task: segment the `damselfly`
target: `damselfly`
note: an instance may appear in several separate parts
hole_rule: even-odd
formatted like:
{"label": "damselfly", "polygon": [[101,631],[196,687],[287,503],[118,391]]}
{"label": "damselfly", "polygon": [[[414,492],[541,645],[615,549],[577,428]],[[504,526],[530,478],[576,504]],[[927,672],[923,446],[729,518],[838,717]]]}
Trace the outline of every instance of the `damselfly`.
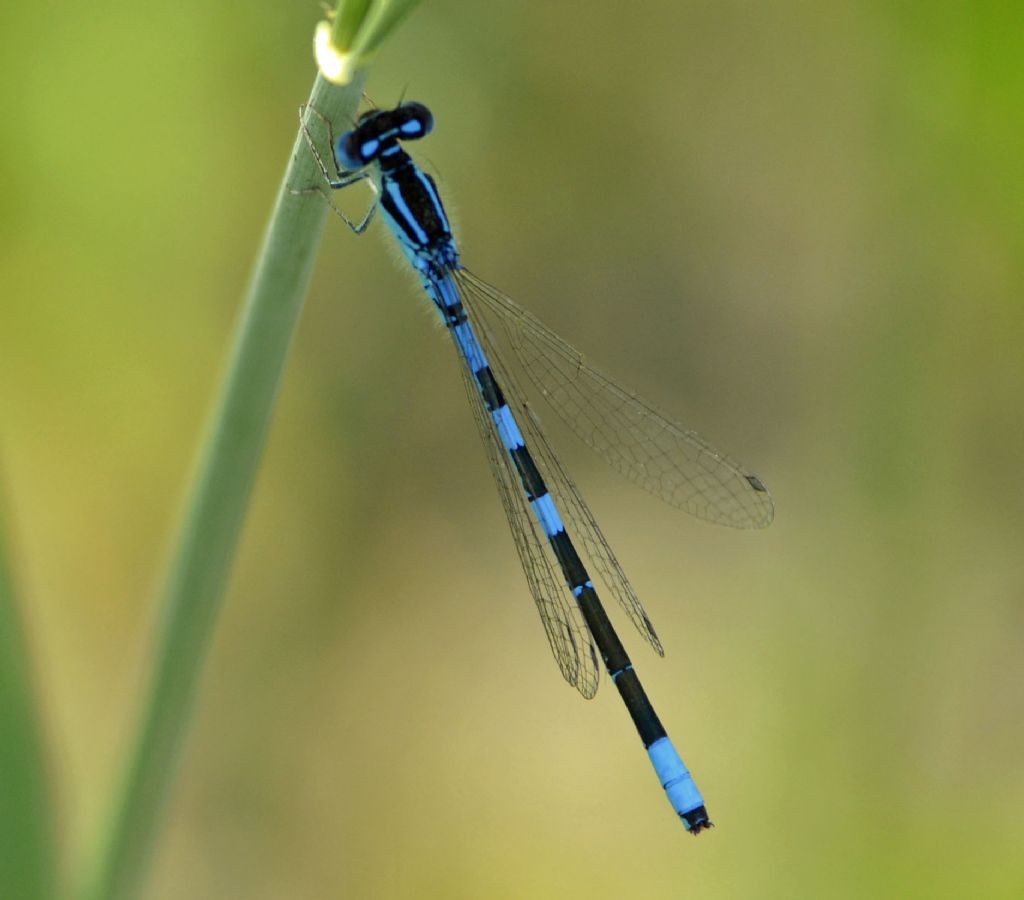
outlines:
{"label": "damselfly", "polygon": [[599,656],[623,699],[672,806],[694,835],[711,824],[701,795],[656,714],[601,603],[580,549],[644,638],[663,656],[662,646],[652,624],[585,502],[559,461],[509,367],[503,361],[487,322],[499,323],[528,377],[556,412],[581,439],[627,477],[668,502],[704,520],[740,528],[765,527],[773,517],[772,500],[761,480],[693,433],[668,420],[641,399],[587,365],[581,354],[521,307],[463,267],[435,183],[404,150],[401,142],[422,138],[432,130],[433,115],[420,103],[405,102],[393,109],[368,111],[332,145],[333,171],[329,171],[308,128],[308,117],[300,111],[303,132],[329,187],[338,190],[368,177],[380,196],[359,224],[339,212],[356,233],[365,230],[377,206],[446,326],[460,358],[464,382],[517,549],[552,650],[565,679],[588,699],[597,692]]}

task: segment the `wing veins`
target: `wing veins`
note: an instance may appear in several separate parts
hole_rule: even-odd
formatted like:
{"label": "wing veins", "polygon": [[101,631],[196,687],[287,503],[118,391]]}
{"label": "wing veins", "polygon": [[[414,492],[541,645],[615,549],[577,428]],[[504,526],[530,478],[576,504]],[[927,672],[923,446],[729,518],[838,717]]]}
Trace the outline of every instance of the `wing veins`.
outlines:
{"label": "wing veins", "polygon": [[460,357],[459,365],[467,395],[501,500],[530,591],[534,599],[553,655],[566,681],[578,690],[584,698],[591,699],[599,686],[599,669],[591,635],[573,598],[560,574],[555,574],[546,537],[540,534],[512,461],[504,447],[465,362]]}
{"label": "wing veins", "polygon": [[[572,535],[582,540],[582,552],[638,631],[659,655],[664,656],[663,647],[650,619],[580,492],[558,459],[536,413],[523,398],[523,393],[514,374],[505,363],[485,321],[481,319],[470,295],[463,294],[463,305],[490,362],[491,367],[519,424],[531,453]],[[507,466],[514,472],[510,461]]]}
{"label": "wing veins", "polygon": [[759,478],[695,433],[666,418],[647,401],[612,380],[588,364],[581,353],[510,298],[465,269],[458,276],[463,293],[481,301],[481,305],[496,316],[526,373],[551,407],[576,435],[616,470],[665,501],[709,522],[744,528],[765,527],[773,517],[772,499]]}

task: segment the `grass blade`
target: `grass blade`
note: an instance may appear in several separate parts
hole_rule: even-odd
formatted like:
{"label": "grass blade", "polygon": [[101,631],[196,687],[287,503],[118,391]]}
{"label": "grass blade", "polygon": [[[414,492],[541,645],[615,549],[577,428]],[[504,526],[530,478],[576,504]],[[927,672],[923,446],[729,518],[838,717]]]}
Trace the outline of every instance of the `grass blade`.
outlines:
{"label": "grass blade", "polygon": [[0,772],[4,781],[0,798],[0,896],[30,900],[47,900],[55,895],[57,856],[52,825],[47,769],[32,688],[30,656],[16,601],[12,575],[3,536],[0,531],[0,728]]}
{"label": "grass blade", "polygon": [[[151,673],[133,743],[111,811],[95,851],[87,861],[80,896],[85,900],[127,900],[138,895],[154,847],[188,727],[206,654],[226,586],[265,441],[288,352],[302,306],[329,206],[317,194],[294,195],[292,189],[321,185],[322,177],[299,131],[274,208],[235,337],[218,402],[208,424],[182,522],[161,591]],[[350,122],[360,99],[361,79],[341,90],[318,77],[309,102],[325,116],[336,122]]]}

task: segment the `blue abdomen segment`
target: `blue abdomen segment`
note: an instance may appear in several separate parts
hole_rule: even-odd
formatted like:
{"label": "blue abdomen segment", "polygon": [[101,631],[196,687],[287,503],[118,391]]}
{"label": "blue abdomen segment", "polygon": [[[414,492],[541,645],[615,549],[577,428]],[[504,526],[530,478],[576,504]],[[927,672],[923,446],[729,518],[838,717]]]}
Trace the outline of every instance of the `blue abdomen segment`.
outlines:
{"label": "blue abdomen segment", "polygon": [[695,833],[710,825],[702,796],[691,775],[668,736],[662,736],[647,748],[649,757],[670,802],[687,829]]}

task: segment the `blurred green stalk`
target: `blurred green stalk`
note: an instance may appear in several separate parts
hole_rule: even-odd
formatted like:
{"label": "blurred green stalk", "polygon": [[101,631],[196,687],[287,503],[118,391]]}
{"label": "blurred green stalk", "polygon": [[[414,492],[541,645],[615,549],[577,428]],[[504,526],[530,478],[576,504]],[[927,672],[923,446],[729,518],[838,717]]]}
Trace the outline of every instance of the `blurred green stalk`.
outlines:
{"label": "blurred green stalk", "polygon": [[420,0],[343,0],[339,3],[332,29],[332,38],[335,45],[343,52],[353,52],[360,59],[368,59],[408,13],[418,4]]}
{"label": "blurred green stalk", "polygon": [[324,76],[338,85],[347,84],[354,75],[368,64],[384,40],[420,1],[418,0],[339,0],[335,9],[317,28],[314,41],[315,54]]}
{"label": "blurred green stalk", "polygon": [[363,23],[371,6],[372,0],[342,0],[337,4],[331,23],[331,36],[333,45],[341,52],[349,52],[355,37]]}
{"label": "blurred green stalk", "polygon": [[[322,185],[322,176],[299,131],[264,239],[214,412],[208,424],[174,550],[162,586],[151,673],[133,743],[98,844],[86,864],[79,895],[84,900],[127,900],[138,896],[154,848],[192,714],[199,680],[242,528],[287,357],[306,292],[329,205],[315,193],[296,195],[290,191]],[[317,77],[309,102],[331,122],[351,122],[361,95],[362,77],[342,89]]]}
{"label": "blurred green stalk", "polygon": [[24,900],[47,900],[55,895],[57,856],[52,825],[46,764],[32,689],[30,656],[18,609],[3,534],[0,528],[0,729],[0,776],[4,780],[0,792],[0,897]]}

